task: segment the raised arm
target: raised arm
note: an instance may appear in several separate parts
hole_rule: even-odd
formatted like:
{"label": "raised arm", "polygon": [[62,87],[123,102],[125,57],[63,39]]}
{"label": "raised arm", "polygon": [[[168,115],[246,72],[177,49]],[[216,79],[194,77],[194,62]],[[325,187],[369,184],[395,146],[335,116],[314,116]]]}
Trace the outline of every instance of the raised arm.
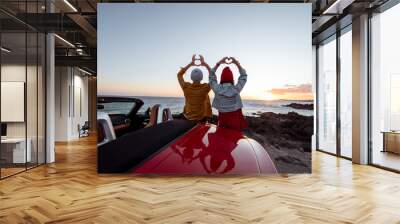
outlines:
{"label": "raised arm", "polygon": [[217,78],[215,74],[216,69],[214,66],[214,68],[210,70],[209,77],[209,84],[212,90],[216,93],[217,93],[218,89],[218,87]]}
{"label": "raised arm", "polygon": [[245,69],[243,69],[239,62],[234,58],[232,56],[232,61],[238,68],[240,76],[239,76],[237,84],[235,86],[236,90],[240,93],[247,81],[247,74]]}
{"label": "raised arm", "polygon": [[217,78],[215,73],[219,66],[225,61],[226,57],[225,57],[218,62],[216,64],[211,70],[210,68],[209,77],[209,84],[211,88],[214,92],[215,93],[219,93],[221,91],[221,87],[217,82]]}
{"label": "raised arm", "polygon": [[209,65],[205,62],[204,58],[201,54],[200,57],[200,61],[202,66],[203,64],[204,68],[205,66],[208,71],[210,74],[211,69]]}
{"label": "raised arm", "polygon": [[225,63],[225,62],[228,57],[224,57],[219,61],[217,62],[213,69],[215,72],[219,66],[224,63]]}
{"label": "raised arm", "polygon": [[178,81],[181,87],[182,88],[186,87],[185,86],[190,84],[191,83],[185,82],[183,77],[186,72],[189,68],[190,67],[195,64],[193,60],[192,62],[185,66],[186,67],[181,67],[181,68],[177,75]]}

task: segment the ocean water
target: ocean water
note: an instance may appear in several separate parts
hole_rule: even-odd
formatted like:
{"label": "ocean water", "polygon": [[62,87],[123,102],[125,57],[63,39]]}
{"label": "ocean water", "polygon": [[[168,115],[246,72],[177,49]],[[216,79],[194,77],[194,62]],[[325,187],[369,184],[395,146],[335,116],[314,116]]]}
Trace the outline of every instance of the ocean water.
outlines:
{"label": "ocean water", "polygon": [[[313,116],[313,110],[308,110],[296,109],[284,106],[291,103],[308,104],[312,104],[312,101],[300,101],[278,100],[273,101],[257,100],[243,100],[243,106],[242,110],[245,115],[250,116],[257,116],[257,114],[265,112],[272,112],[277,113],[286,114],[290,112],[295,112],[302,115],[307,116]],[[184,102],[184,98],[176,97],[148,97],[138,96],[137,98],[143,100],[144,104],[139,111],[139,113],[145,112],[147,108],[153,106],[151,105],[160,104],[163,108],[168,107],[174,115],[183,112]],[[105,108],[107,112],[117,113],[120,112],[125,113],[127,105],[114,104],[110,107]],[[217,110],[213,108],[213,113],[218,114]],[[129,108],[132,106],[128,106],[128,110]]]}

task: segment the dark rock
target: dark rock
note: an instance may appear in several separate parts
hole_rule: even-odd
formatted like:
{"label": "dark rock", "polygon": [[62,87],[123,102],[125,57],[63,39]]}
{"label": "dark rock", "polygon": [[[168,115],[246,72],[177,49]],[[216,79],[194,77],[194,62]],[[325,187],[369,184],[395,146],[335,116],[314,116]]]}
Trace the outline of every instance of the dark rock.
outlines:
{"label": "dark rock", "polygon": [[312,104],[305,104],[295,103],[291,103],[283,106],[288,107],[295,109],[311,110],[315,109],[314,108],[314,105]]}
{"label": "dark rock", "polygon": [[[287,114],[278,114],[271,112],[266,112],[264,113],[260,113],[258,117],[252,116],[245,116],[248,124],[248,129],[244,132],[247,136],[256,140],[266,149],[277,167],[279,173],[311,173],[311,139],[313,132],[313,117],[300,115],[294,112],[291,112]],[[219,118],[215,115],[210,119],[212,124],[217,124]]]}
{"label": "dark rock", "polygon": [[267,113],[262,113],[260,117],[246,117],[247,123],[248,121],[249,131],[264,135],[264,141],[272,142],[273,145],[278,144],[278,145],[282,144],[286,145],[291,142],[296,142],[297,147],[300,144],[304,151],[311,151],[311,137],[313,133],[313,117],[300,115],[294,112],[291,112],[287,114],[278,114],[270,112],[265,112]]}

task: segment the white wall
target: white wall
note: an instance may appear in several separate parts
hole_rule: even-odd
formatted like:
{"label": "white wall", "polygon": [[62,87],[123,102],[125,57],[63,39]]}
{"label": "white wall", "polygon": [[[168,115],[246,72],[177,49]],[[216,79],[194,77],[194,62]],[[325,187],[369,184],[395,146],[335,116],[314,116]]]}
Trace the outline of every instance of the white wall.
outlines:
{"label": "white wall", "polygon": [[[32,66],[19,65],[15,64],[9,64],[7,65],[2,65],[1,70],[1,81],[15,81],[22,82],[26,83],[26,70],[28,73],[28,78],[27,99],[27,103],[29,108],[27,108],[27,119],[29,123],[28,126],[28,138],[31,129],[36,131],[36,123],[37,117],[36,113],[31,112],[36,111],[37,101],[36,96],[36,81],[30,77],[30,74],[36,74],[36,67]],[[10,137],[25,137],[25,130],[26,122],[7,122],[7,135]],[[7,108],[2,108],[2,110],[7,110]],[[35,88],[28,88],[34,86]]]}
{"label": "white wall", "polygon": [[[24,82],[26,87],[26,101],[20,110],[24,115],[26,111],[26,120],[19,122],[6,122],[7,126],[7,137],[12,138],[24,138],[26,134],[28,141],[32,157],[32,162],[36,162],[37,158],[39,163],[44,163],[44,158],[45,142],[44,138],[45,132],[44,128],[45,124],[44,111],[44,101],[45,97],[44,82],[44,75],[42,72],[42,67],[20,64],[3,64],[1,67],[1,81],[8,82],[6,81],[16,82]],[[2,107],[1,110],[13,113],[10,108]],[[8,97],[3,95],[2,97],[8,98]]]}
{"label": "white wall", "polygon": [[[25,65],[2,65],[1,70],[1,80],[4,81],[20,81],[25,82]],[[7,123],[7,133],[8,137],[24,137],[25,135],[25,123],[23,122],[10,122],[12,123]],[[2,108],[3,111],[6,108]]]}
{"label": "white wall", "polygon": [[78,137],[79,135],[78,129],[78,125],[82,126],[85,122],[86,121],[88,121],[88,77],[86,76],[82,76],[82,73],[76,73],[78,70],[75,69],[74,81],[73,86],[74,84],[74,96],[72,96],[75,102],[74,103],[72,124],[71,124],[73,128],[72,130],[72,134],[74,137]]}
{"label": "white wall", "polygon": [[88,122],[88,77],[86,76],[76,68],[68,67],[56,67],[56,76],[55,107],[55,141],[68,141],[79,138],[78,125],[82,126],[86,120]]}
{"label": "white wall", "polygon": [[69,128],[68,120],[69,114],[69,87],[71,82],[70,79],[69,71],[67,67],[56,67],[55,70],[55,128],[55,141],[67,141],[69,137],[68,138]]}
{"label": "white wall", "polygon": [[[14,64],[16,65],[2,65],[1,68],[1,81],[15,81],[26,82],[25,77],[26,73],[25,68],[26,70],[25,63],[24,65],[20,65]],[[8,122],[7,125],[7,136],[10,137],[25,137],[25,122]],[[6,110],[6,108],[1,108],[1,110]]]}

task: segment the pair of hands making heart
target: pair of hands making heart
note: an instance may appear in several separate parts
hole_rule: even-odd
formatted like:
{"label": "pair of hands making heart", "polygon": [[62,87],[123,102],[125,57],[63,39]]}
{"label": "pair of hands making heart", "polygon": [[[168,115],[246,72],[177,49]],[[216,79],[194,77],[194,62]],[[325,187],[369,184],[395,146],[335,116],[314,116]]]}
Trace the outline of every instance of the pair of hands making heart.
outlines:
{"label": "pair of hands making heart", "polygon": [[222,64],[234,64],[239,68],[241,68],[241,66],[238,60],[237,60],[233,57],[225,57],[221,59],[221,60],[216,63],[215,68],[216,68]]}
{"label": "pair of hands making heart", "polygon": [[[199,55],[199,59],[197,59],[196,59],[196,55],[195,53],[192,57],[192,61],[183,69],[187,70],[190,66],[205,66],[209,71],[210,69],[210,68],[208,64],[204,61],[204,57],[201,55]],[[237,60],[233,57],[224,57],[219,61],[217,62],[214,68],[215,69],[216,69],[222,64],[234,64],[239,68],[241,68],[241,66],[238,60]],[[197,60],[200,61],[200,64],[196,64],[196,62]]]}
{"label": "pair of hands making heart", "polygon": [[[196,55],[195,53],[192,57],[192,60],[190,64],[194,66],[202,66],[202,65],[207,67],[209,65],[204,61],[204,57],[201,55],[199,55],[199,58],[200,59],[196,59]],[[199,60],[200,62],[200,64],[196,64],[196,61]]]}
{"label": "pair of hands making heart", "polygon": [[[208,64],[204,61],[204,57],[201,55],[199,55],[199,59],[197,59],[196,60],[196,55],[195,53],[192,57],[192,61],[187,65],[184,67],[181,68],[186,71],[189,67],[194,66],[205,66],[209,71],[210,69],[210,68]],[[200,62],[200,64],[196,64],[196,61],[199,60]]]}

